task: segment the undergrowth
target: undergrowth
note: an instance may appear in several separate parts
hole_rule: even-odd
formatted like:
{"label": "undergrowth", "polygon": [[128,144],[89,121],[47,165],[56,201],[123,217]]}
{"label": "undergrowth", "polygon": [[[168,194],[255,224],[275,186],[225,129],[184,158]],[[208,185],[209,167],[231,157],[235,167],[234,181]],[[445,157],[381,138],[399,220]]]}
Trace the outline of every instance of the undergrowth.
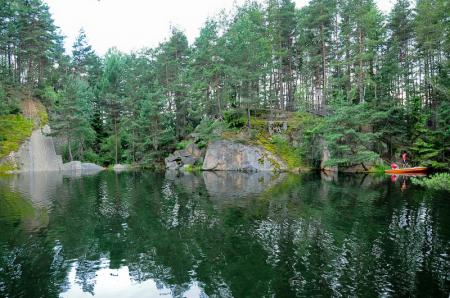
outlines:
{"label": "undergrowth", "polygon": [[448,173],[438,173],[426,178],[412,178],[413,185],[414,184],[419,185],[428,188],[438,190],[445,190],[450,192],[450,174]]}
{"label": "undergrowth", "polygon": [[33,121],[28,119],[21,115],[4,115],[0,117],[0,159],[1,159],[8,155],[10,152],[18,150],[21,143],[25,140],[31,136],[33,128]]}

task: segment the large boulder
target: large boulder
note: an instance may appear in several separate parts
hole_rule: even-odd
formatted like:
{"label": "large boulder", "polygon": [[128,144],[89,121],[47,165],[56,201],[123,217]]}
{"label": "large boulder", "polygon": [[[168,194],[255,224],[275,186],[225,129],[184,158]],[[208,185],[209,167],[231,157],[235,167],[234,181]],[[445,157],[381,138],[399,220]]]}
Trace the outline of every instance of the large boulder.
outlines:
{"label": "large boulder", "polygon": [[203,151],[200,149],[199,149],[197,145],[193,143],[192,143],[188,145],[185,150],[186,150],[187,154],[188,153],[192,156],[196,158],[201,158],[203,154]]}
{"label": "large boulder", "polygon": [[96,164],[92,163],[82,163],[82,169],[86,171],[99,171],[104,170],[104,168]]}
{"label": "large boulder", "polygon": [[288,168],[282,160],[275,155],[261,147],[257,146],[246,145],[225,140],[211,142],[208,146],[203,164],[203,170],[230,171],[244,171],[248,172],[265,171],[286,171]]}
{"label": "large boulder", "polygon": [[64,163],[62,166],[62,171],[99,171],[104,170],[104,168],[95,164],[91,163],[83,163],[79,161],[71,161],[73,162]]}
{"label": "large boulder", "polygon": [[113,166],[113,170],[117,172],[131,170],[132,168],[132,166],[128,164],[116,164]]}
{"label": "large boulder", "polygon": [[62,169],[64,171],[80,171],[82,170],[81,163],[80,161],[70,161],[72,162],[65,163],[63,164]]}
{"label": "large boulder", "polygon": [[185,166],[190,166],[194,165],[201,159],[203,152],[194,144],[190,144],[183,150],[177,150],[172,154],[168,156],[165,160],[166,169],[171,170],[180,170],[185,169]]}
{"label": "large boulder", "polygon": [[321,170],[329,172],[336,172],[338,171],[338,167],[336,166],[328,166],[327,163],[331,158],[331,154],[326,143],[322,138],[320,141],[320,143],[322,148],[322,152],[320,168]]}

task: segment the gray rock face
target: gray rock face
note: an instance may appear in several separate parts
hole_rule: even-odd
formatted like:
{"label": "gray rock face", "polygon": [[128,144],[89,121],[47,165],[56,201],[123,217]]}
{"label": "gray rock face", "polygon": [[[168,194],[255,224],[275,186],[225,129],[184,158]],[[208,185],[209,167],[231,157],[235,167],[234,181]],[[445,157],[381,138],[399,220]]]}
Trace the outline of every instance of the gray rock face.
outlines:
{"label": "gray rock face", "polygon": [[130,170],[132,168],[131,165],[125,164],[116,164],[113,166],[113,170],[116,171],[123,171]]}
{"label": "gray rock face", "polygon": [[322,148],[322,155],[321,162],[320,166],[321,170],[332,172],[336,172],[338,171],[338,167],[336,166],[327,166],[326,163],[331,157],[331,154],[326,143],[322,138],[320,141]]}
{"label": "gray rock face", "polygon": [[104,168],[95,164],[91,163],[83,163],[79,161],[74,161],[70,162],[63,164],[62,169],[64,171],[99,171],[104,170]]}
{"label": "gray rock face", "polygon": [[32,134],[30,138],[22,144],[17,152],[11,152],[9,156],[5,160],[5,161],[15,166],[18,170],[17,172],[37,172],[56,171],[60,171],[62,167],[62,157],[56,154],[52,136],[46,135],[50,133],[50,127],[46,124],[42,129],[38,129],[32,132]]}
{"label": "gray rock face", "polygon": [[38,129],[32,132],[31,138],[22,144],[17,152],[11,152],[3,161],[11,164],[19,170],[13,172],[27,173],[32,172],[80,171],[99,171],[105,169],[92,163],[83,163],[79,161],[75,161],[63,164],[61,156],[56,154],[53,138],[50,136],[51,130],[49,126],[45,125],[42,129]]}
{"label": "gray rock face", "polygon": [[193,143],[192,143],[188,145],[185,150],[186,150],[187,154],[188,153],[192,156],[196,158],[201,158],[203,155],[203,151],[198,148],[198,146]]}
{"label": "gray rock face", "polygon": [[65,171],[81,171],[82,167],[81,166],[81,162],[79,161],[71,161],[73,162],[64,163],[62,167],[62,170]]}
{"label": "gray rock face", "polygon": [[185,166],[190,166],[196,164],[200,160],[203,153],[196,145],[192,143],[192,144],[188,145],[185,150],[177,150],[172,154],[168,156],[165,160],[166,169],[171,170],[181,170],[185,168]]}
{"label": "gray rock face", "polygon": [[230,141],[221,140],[219,141],[215,141],[210,143],[207,149],[203,165],[203,170],[228,171],[244,171],[248,172],[267,171],[284,171],[288,169],[282,160],[270,152],[261,147],[245,145],[239,143],[235,143]]}

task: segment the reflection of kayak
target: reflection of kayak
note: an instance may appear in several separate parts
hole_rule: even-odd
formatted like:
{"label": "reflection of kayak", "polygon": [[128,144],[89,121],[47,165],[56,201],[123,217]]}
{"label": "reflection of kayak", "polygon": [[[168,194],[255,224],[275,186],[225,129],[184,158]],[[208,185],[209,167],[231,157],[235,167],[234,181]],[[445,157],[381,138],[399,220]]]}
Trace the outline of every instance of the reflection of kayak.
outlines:
{"label": "reflection of kayak", "polygon": [[405,168],[397,169],[385,170],[385,173],[390,174],[414,174],[416,173],[423,174],[427,172],[427,168],[425,167],[414,167],[410,168]]}

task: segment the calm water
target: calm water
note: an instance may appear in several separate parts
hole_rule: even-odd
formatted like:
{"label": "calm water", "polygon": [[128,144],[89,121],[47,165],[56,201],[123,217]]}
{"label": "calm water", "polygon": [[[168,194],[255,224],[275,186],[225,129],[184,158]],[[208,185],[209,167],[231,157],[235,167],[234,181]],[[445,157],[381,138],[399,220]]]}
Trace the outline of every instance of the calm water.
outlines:
{"label": "calm water", "polygon": [[388,177],[352,176],[327,177],[316,174],[271,176],[267,174],[211,173],[178,176],[174,173],[158,174],[147,172],[118,173],[105,172],[97,175],[74,177],[46,174],[0,177],[0,297],[297,297],[391,297],[448,297],[450,290],[450,197],[448,193],[426,191],[400,179],[394,184]]}

